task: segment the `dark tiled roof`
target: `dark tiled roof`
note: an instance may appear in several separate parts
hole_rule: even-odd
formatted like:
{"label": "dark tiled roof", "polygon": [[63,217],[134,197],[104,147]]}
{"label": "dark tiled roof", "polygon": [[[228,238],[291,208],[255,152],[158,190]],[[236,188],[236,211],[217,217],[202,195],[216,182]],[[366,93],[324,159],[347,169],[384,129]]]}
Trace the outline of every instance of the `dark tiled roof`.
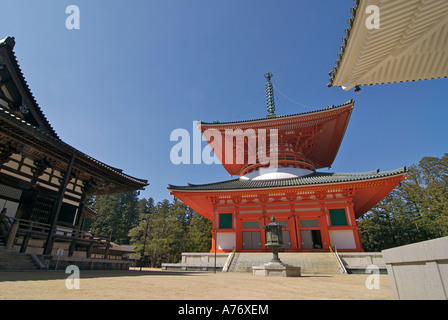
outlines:
{"label": "dark tiled roof", "polygon": [[0,106],[0,117],[17,125],[31,134],[48,143],[70,153],[74,153],[79,157],[96,166],[104,169],[110,173],[125,179],[137,185],[140,189],[148,185],[148,180],[136,178],[123,173],[121,169],[115,168],[101,162],[78,150],[69,145],[60,139],[44,115],[33,95],[27,83],[21,70],[14,52],[13,49],[15,45],[15,41],[13,37],[7,37],[0,40],[0,45],[8,48],[10,52],[17,69],[17,72],[23,84],[34,104],[36,112],[38,112],[39,116],[45,124],[45,128],[35,126],[11,113],[7,109]]}
{"label": "dark tiled roof", "polygon": [[394,170],[381,172],[377,170],[369,172],[357,173],[328,173],[316,172],[305,176],[294,178],[270,180],[250,180],[236,179],[225,181],[207,184],[198,185],[188,184],[188,186],[177,186],[169,185],[168,190],[199,191],[218,191],[225,190],[248,189],[275,188],[325,184],[351,182],[358,181],[369,180],[397,175],[402,174],[407,172],[406,167]]}
{"label": "dark tiled roof", "polygon": [[200,121],[200,124],[209,125],[218,125],[216,126],[230,124],[242,123],[246,123],[256,121],[272,121],[272,120],[285,118],[298,116],[307,115],[324,111],[331,109],[333,109],[345,107],[354,104],[354,100],[352,99],[340,105],[334,106],[336,105],[328,106],[327,108],[323,109],[296,114],[280,116],[276,116],[271,118],[263,118],[247,120],[240,121],[220,122],[207,123],[207,122]]}
{"label": "dark tiled roof", "polygon": [[81,158],[83,158],[89,162],[119,176],[135,183],[143,187],[148,185],[148,181],[143,179],[138,179],[123,173],[121,169],[118,169],[107,165],[97,160],[78,150],[54,136],[45,131],[38,127],[34,126],[22,119],[9,112],[9,111],[2,107],[0,107],[0,117],[8,121],[13,123],[18,126],[27,131],[31,134],[37,137],[42,141],[47,141],[47,143],[62,149],[70,153],[74,153]]}
{"label": "dark tiled roof", "polygon": [[0,45],[5,47],[9,49],[13,62],[15,65],[17,73],[21,81],[23,86],[28,93],[32,103],[34,104],[34,108],[40,118],[43,122],[46,130],[47,130],[55,137],[59,139],[59,137],[39,106],[25,78],[21,69],[14,51],[15,41],[15,37],[7,37],[0,40]]}

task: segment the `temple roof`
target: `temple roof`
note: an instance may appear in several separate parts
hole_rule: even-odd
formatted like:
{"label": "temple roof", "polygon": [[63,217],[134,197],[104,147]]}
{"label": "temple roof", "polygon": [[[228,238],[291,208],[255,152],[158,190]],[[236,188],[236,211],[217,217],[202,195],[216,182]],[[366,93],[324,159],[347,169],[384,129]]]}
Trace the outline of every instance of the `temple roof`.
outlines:
{"label": "temple roof", "polygon": [[[293,152],[297,155],[302,155],[306,162],[311,163],[314,169],[330,167],[333,163],[343,139],[355,102],[351,100],[337,106],[330,106],[320,110],[285,116],[270,116],[266,118],[234,122],[222,122],[209,123],[199,122],[199,127],[209,144],[217,129],[220,133],[221,142],[211,146],[224,168],[232,175],[240,175],[248,166],[249,159],[248,154],[250,139],[244,139],[244,146],[237,146],[232,137],[243,137],[257,135],[260,129],[265,130],[266,136],[278,131],[278,143],[287,143],[294,149],[289,151],[283,149],[279,151],[279,160],[287,157],[285,152]],[[236,161],[236,151],[227,157],[226,150],[231,150],[229,143],[234,145],[233,150],[246,153],[243,163]],[[269,149],[272,146],[265,146]],[[258,144],[255,149],[258,150]]]}
{"label": "temple roof", "polygon": [[[357,86],[444,78],[448,77],[448,49],[448,1],[388,0],[355,0],[355,7],[351,8],[352,17],[348,20],[349,26],[345,31],[346,35],[343,41],[336,65],[330,73],[330,82],[328,86],[341,86],[345,91]],[[366,27],[373,14],[372,8],[378,8],[379,28]]]}
{"label": "temple roof", "polygon": [[209,219],[213,219],[214,210],[211,199],[215,197],[225,199],[235,195],[246,196],[252,196],[261,194],[276,195],[286,194],[290,192],[300,195],[310,196],[320,192],[334,193],[350,191],[354,191],[353,199],[355,215],[356,219],[360,217],[374,206],[395,188],[399,182],[406,179],[407,169],[405,167],[394,170],[381,172],[377,170],[369,172],[357,173],[321,173],[317,172],[304,176],[296,178],[269,180],[250,180],[238,179],[207,184],[200,185],[176,186],[169,185],[170,194],[175,196],[191,208],[205,217]]}
{"label": "temple roof", "polygon": [[290,118],[299,117],[297,116],[303,117],[305,116],[323,112],[330,110],[341,108],[348,106],[352,106],[354,103],[353,99],[339,105],[333,105],[317,110],[300,113],[287,115],[276,115],[275,117],[267,118],[269,117],[237,121],[224,122],[216,121],[211,123],[202,121],[198,121],[200,126],[209,127],[217,127],[229,125],[246,125],[251,126],[255,122],[260,122],[260,124],[267,123],[272,123],[272,121],[279,120],[279,121],[283,120],[287,120]]}
{"label": "temple roof", "polygon": [[142,189],[149,184],[147,180],[135,178],[124,173],[119,169],[110,166],[87,155],[38,127],[32,125],[19,117],[14,115],[4,108],[0,106],[0,121],[1,127],[0,136],[5,134],[10,137],[19,141],[22,139],[27,142],[27,152],[31,152],[35,149],[41,152],[45,150],[45,155],[50,158],[58,159],[58,164],[61,170],[65,169],[64,167],[69,161],[71,154],[75,154],[78,160],[75,167],[93,177],[100,177],[113,182],[107,192],[114,193]]}
{"label": "temple roof", "polygon": [[200,185],[188,184],[188,186],[177,186],[169,185],[168,190],[189,191],[219,191],[230,190],[253,189],[275,188],[279,188],[303,186],[327,184],[352,182],[356,181],[373,180],[375,179],[389,177],[406,173],[407,171],[406,167],[405,167],[394,170],[381,172],[380,170],[358,173],[329,173],[317,172],[304,176],[295,178],[268,180],[254,180],[236,179]]}
{"label": "temple roof", "polygon": [[52,166],[62,171],[66,170],[73,154],[76,159],[74,167],[79,177],[84,181],[92,183],[91,190],[88,194],[95,194],[118,193],[142,189],[149,184],[147,180],[135,178],[124,173],[121,169],[115,168],[95,159],[71,146],[60,139],[53,129],[35,100],[25,80],[16,58],[13,50],[15,43],[14,38],[8,37],[0,41],[0,144],[20,144],[25,146],[19,151],[33,158],[45,158],[52,161]]}
{"label": "temple roof", "polygon": [[[21,69],[14,51],[15,41],[14,37],[7,37],[0,40],[0,54],[0,97],[4,103],[8,104],[8,108],[13,109],[12,112],[21,117],[28,122],[39,127],[54,137],[59,138],[55,131],[42,111],[30,89]],[[2,51],[7,54],[2,55]],[[9,94],[9,98],[4,96]]]}

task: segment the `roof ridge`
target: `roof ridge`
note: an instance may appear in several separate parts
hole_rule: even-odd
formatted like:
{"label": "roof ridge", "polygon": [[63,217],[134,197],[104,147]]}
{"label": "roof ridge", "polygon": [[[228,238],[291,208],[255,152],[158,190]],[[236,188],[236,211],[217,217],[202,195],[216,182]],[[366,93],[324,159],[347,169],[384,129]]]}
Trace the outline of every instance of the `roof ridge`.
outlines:
{"label": "roof ridge", "polygon": [[8,46],[11,50],[14,48],[15,44],[15,38],[13,37],[8,36],[0,40],[0,45],[4,45]]}
{"label": "roof ridge", "polygon": [[[0,40],[0,44],[9,48],[11,59],[19,79],[21,83],[25,90],[28,94],[30,101],[34,106],[37,113],[47,130],[58,139],[60,138],[48,120],[40,107],[29,86],[22,71],[20,66],[16,55],[14,49],[16,41],[14,37],[8,36]],[[13,72],[13,70],[9,70],[9,72]]]}
{"label": "roof ridge", "polygon": [[279,119],[297,116],[303,115],[307,115],[324,111],[332,109],[341,108],[347,106],[352,105],[356,102],[355,101],[354,99],[350,99],[344,103],[337,105],[327,106],[327,108],[320,109],[312,111],[309,111],[301,113],[285,115],[280,116],[278,115],[274,117],[268,118],[262,118],[247,120],[238,121],[220,122],[212,122],[212,123],[201,121],[199,119],[198,124],[200,125],[204,124],[205,125],[219,125],[226,124],[245,123],[255,121],[264,121],[262,120],[271,121],[277,119]]}

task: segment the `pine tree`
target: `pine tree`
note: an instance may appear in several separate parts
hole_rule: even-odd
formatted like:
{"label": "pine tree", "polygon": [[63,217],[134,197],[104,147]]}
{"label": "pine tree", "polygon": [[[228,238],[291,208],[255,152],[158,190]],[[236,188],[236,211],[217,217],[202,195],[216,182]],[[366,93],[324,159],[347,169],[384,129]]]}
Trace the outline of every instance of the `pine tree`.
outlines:
{"label": "pine tree", "polygon": [[358,224],[364,249],[368,251],[378,251],[388,248],[436,238],[448,235],[448,153],[441,158],[431,157],[424,157],[417,165],[410,166],[406,181],[401,183],[395,190],[359,220]]}
{"label": "pine tree", "polygon": [[97,216],[90,223],[90,228],[93,233],[103,235],[112,235],[112,241],[121,244],[128,244],[130,239],[128,235],[130,229],[134,228],[138,222],[138,195],[137,191],[127,193],[98,196],[92,199],[93,205],[93,209],[97,212]]}
{"label": "pine tree", "polygon": [[193,212],[188,228],[185,241],[186,247],[186,252],[209,252],[211,248],[211,241],[212,233],[211,235],[212,226],[212,222],[195,212]]}
{"label": "pine tree", "polygon": [[142,199],[139,203],[139,209],[140,217],[138,226],[130,230],[129,235],[132,244],[136,246],[136,252],[140,253],[144,264],[153,267],[160,267],[163,262],[179,262],[182,252],[206,252],[210,251],[211,236],[211,222],[206,219],[175,198],[171,204],[168,200],[164,200],[154,205],[152,199]]}

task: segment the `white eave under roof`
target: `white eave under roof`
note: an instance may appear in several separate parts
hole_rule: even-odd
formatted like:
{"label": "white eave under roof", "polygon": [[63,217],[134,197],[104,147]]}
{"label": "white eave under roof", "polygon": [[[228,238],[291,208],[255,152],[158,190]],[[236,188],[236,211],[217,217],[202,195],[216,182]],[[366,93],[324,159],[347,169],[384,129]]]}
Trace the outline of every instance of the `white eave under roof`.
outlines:
{"label": "white eave under roof", "polygon": [[[331,78],[328,86],[339,86],[348,91],[356,86],[444,78],[448,77],[448,0],[356,0],[356,5],[352,10],[353,17],[349,21],[350,27],[346,30],[347,36],[344,41],[339,58],[334,69],[329,73]],[[371,11],[365,11],[369,5],[376,5],[379,10],[379,29],[368,29],[366,25],[366,19],[372,15]]]}

